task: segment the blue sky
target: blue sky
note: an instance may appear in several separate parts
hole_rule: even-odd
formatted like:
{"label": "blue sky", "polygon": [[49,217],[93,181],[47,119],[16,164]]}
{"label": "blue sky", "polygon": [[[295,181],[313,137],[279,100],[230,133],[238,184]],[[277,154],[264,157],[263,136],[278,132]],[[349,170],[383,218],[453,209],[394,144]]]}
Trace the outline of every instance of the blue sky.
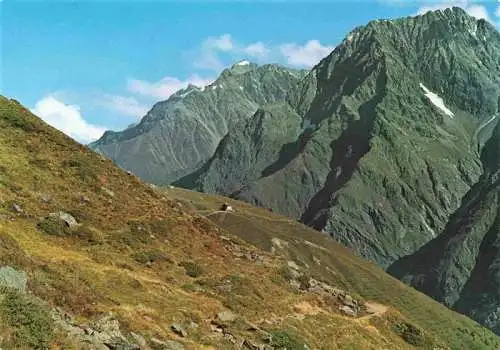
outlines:
{"label": "blue sky", "polygon": [[81,142],[87,142],[99,136],[104,129],[119,130],[140,119],[155,102],[166,99],[170,94],[191,82],[197,85],[204,85],[215,79],[223,68],[243,58],[258,63],[279,63],[300,68],[309,68],[330,52],[352,28],[378,18],[393,18],[411,15],[427,10],[455,5],[463,7],[476,17],[486,17],[494,23],[500,20],[500,2],[494,0],[483,2],[462,0],[410,1],[401,0],[345,1],[143,1],[88,1],[0,0],[0,29],[2,38],[0,94],[16,99],[33,110],[48,122]]}

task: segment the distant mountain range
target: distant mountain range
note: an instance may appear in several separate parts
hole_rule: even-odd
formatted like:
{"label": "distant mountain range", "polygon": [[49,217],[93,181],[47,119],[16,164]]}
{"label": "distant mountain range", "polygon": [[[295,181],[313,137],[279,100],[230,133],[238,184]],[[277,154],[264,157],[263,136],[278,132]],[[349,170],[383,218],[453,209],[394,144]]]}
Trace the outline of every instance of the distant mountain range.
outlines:
{"label": "distant mountain range", "polygon": [[459,7],[396,20],[378,20],[354,29],[333,51],[309,72],[292,70],[274,65],[236,65],[227,70],[211,86],[203,88],[190,87],[157,104],[138,125],[119,133],[109,132],[90,146],[146,180],[160,185],[169,184],[229,196],[285,214],[329,235],[367,259],[373,260],[399,278],[458,311],[468,315],[500,333],[500,289],[498,284],[499,188],[498,183],[500,99],[500,33],[487,21],[474,19]]}
{"label": "distant mountain range", "polygon": [[236,123],[250,118],[260,106],[284,100],[289,89],[300,81],[306,72],[286,68],[275,65],[258,66],[247,61],[242,61],[223,71],[220,77],[210,85],[202,88],[192,85],[172,95],[168,100],[157,103],[139,123],[131,126],[122,132],[107,131],[101,139],[91,144],[91,148],[105,154],[122,167],[132,171],[145,180],[158,184],[168,184],[196,170],[209,160],[221,140]]}

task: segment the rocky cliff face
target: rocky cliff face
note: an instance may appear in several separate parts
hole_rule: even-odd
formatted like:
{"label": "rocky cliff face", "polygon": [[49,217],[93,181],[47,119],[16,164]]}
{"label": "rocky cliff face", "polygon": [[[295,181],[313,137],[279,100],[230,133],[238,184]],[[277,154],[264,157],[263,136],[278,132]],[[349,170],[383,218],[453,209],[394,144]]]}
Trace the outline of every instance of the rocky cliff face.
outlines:
{"label": "rocky cliff face", "polygon": [[478,182],[465,195],[460,206],[450,218],[442,234],[429,242],[416,252],[395,262],[387,271],[444,304],[470,316],[494,330],[500,334],[499,310],[500,302],[500,282],[499,278],[500,246],[500,122],[483,150],[481,159],[484,171]]}
{"label": "rocky cliff face", "polygon": [[158,184],[167,184],[195,170],[210,158],[221,140],[235,122],[248,119],[260,105],[283,100],[289,88],[300,80],[304,73],[275,65],[259,66],[243,61],[225,70],[217,80],[207,87],[202,88],[191,86],[178,92],[165,101],[157,103],[139,124],[120,132],[106,132],[101,139],[89,146],[95,150],[106,155],[122,167],[132,171],[145,180]]}
{"label": "rocky cliff face", "polygon": [[470,18],[463,10],[454,9],[393,21],[376,21],[352,31],[339,46],[288,93],[287,102],[262,108],[250,120],[242,122],[224,138],[212,159],[199,171],[178,182],[182,186],[228,195],[277,210],[325,232],[385,267],[400,258],[415,251],[443,231],[451,214],[460,206],[462,198],[478,180],[482,171],[478,152],[491,128],[497,121],[500,91],[500,35],[490,24]]}

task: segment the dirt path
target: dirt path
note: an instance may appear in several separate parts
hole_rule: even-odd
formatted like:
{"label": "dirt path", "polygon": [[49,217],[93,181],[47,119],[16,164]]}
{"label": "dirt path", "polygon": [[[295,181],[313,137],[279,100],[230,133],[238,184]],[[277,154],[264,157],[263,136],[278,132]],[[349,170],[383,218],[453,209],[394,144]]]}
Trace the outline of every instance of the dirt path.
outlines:
{"label": "dirt path", "polygon": [[[294,220],[285,217],[281,218],[274,218],[272,217],[250,212],[251,213],[240,212],[242,217],[249,219],[253,217],[275,222],[294,223],[295,223]],[[228,211],[216,210],[212,210],[208,214],[204,214],[200,211],[198,211],[198,214],[208,217],[218,214],[231,214],[236,215],[239,213]]]}
{"label": "dirt path", "polygon": [[374,317],[380,316],[387,312],[388,308],[387,306],[373,302],[366,302],[365,304],[367,308],[368,315],[357,318],[358,321],[365,321],[370,319]]}

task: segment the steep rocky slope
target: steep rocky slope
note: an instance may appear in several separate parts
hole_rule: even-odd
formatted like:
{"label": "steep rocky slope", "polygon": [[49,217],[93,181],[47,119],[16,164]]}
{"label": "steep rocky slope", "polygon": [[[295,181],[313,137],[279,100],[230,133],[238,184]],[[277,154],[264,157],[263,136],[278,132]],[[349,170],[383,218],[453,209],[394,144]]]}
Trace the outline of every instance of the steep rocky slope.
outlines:
{"label": "steep rocky slope", "polygon": [[289,92],[285,103],[266,106],[257,112],[251,120],[242,122],[222,140],[213,158],[196,172],[178,181],[178,185],[203,191],[229,195],[258,205],[272,208],[329,234],[366,257],[385,267],[404,256],[413,252],[445,230],[450,215],[460,206],[462,198],[478,180],[482,172],[479,151],[499,118],[500,90],[500,35],[488,22],[470,17],[462,9],[454,8],[421,16],[390,21],[375,21],[352,31],[340,45]]}
{"label": "steep rocky slope", "polygon": [[253,118],[226,136],[212,159],[198,172],[179,181],[179,185],[204,191],[225,194],[262,206],[271,207],[331,235],[360,254],[377,262],[399,278],[447,305],[500,332],[497,269],[497,237],[500,232],[498,213],[498,163],[500,159],[500,35],[491,25],[468,16],[463,10],[457,8],[416,17],[392,21],[377,21],[356,29],[296,87],[290,91],[285,106],[261,109]]}
{"label": "steep rocky slope", "polygon": [[107,131],[101,139],[90,145],[95,150],[104,154],[122,167],[132,171],[144,180],[158,184],[167,184],[197,169],[210,158],[220,141],[227,133],[234,123],[248,119],[261,105],[284,100],[287,90],[301,79],[304,72],[273,65],[258,66],[246,61],[242,61],[225,70],[218,79],[209,86],[201,88],[191,85],[187,88],[178,92],[165,101],[157,103],[139,123],[121,132]]}
{"label": "steep rocky slope", "polygon": [[448,306],[468,315],[500,333],[500,327],[498,307],[500,306],[499,264],[500,258],[499,247],[500,241],[500,122],[493,135],[486,144],[482,154],[484,172],[477,183],[471,188],[462,201],[461,205],[451,217],[442,234],[411,255],[396,262],[387,270],[392,274]]}
{"label": "steep rocky slope", "polygon": [[393,278],[371,263],[366,262],[328,238],[294,221],[232,200],[235,212],[221,212],[216,210],[226,199],[188,191],[156,189],[115,166],[109,161],[48,126],[16,102],[0,96],[0,347],[7,349],[199,349],[304,349],[306,343],[309,349],[411,349],[416,347],[439,349],[491,349],[500,347],[499,338],[473,321],[450,310]]}

